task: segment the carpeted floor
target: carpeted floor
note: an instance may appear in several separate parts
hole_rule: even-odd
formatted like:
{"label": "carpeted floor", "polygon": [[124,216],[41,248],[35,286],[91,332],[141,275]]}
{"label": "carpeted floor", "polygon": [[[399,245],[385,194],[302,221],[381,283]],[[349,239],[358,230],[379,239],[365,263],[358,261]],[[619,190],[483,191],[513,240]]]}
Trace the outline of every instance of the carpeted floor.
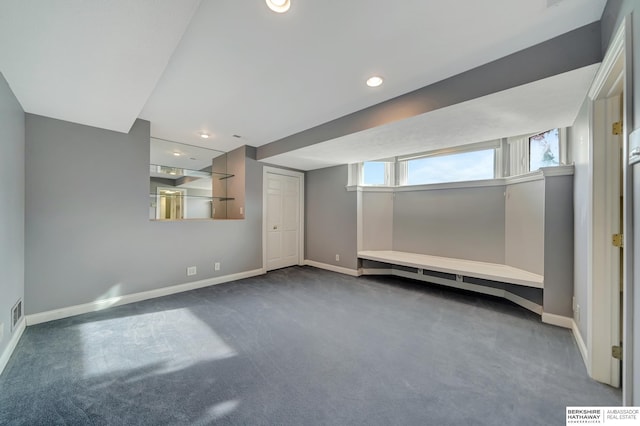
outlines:
{"label": "carpeted floor", "polygon": [[565,425],[565,406],[620,405],[621,392],[589,379],[570,331],[541,323],[539,317],[505,301],[391,277],[350,277],[309,267],[292,267],[257,277],[29,327],[0,379],[0,425],[94,424],[99,425],[186,425],[191,424],[264,425]]}

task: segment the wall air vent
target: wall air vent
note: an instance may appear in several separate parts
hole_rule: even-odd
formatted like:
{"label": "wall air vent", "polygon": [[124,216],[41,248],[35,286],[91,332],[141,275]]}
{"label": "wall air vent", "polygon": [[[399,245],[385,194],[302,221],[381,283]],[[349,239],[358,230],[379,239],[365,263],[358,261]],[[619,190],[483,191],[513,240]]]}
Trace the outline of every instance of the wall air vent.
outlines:
{"label": "wall air vent", "polygon": [[22,301],[21,299],[12,307],[11,312],[11,327],[12,333],[16,327],[19,323],[23,315],[23,310]]}

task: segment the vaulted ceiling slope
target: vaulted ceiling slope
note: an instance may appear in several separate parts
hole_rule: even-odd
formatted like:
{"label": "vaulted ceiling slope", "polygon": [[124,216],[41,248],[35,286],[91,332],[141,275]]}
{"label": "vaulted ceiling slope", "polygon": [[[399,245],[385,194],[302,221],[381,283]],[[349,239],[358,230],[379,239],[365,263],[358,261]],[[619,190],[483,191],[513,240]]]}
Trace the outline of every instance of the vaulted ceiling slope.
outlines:
{"label": "vaulted ceiling slope", "polygon": [[[456,0],[438,2],[419,0],[400,0],[384,5],[364,0],[334,1],[292,0],[291,10],[284,14],[271,13],[263,0],[115,0],[107,2],[99,0],[4,0],[0,5],[0,68],[26,112],[126,132],[137,116],[152,121],[152,136],[228,151],[242,144],[264,147],[264,159],[290,164],[310,146],[303,144],[284,149],[280,141],[307,130],[471,70],[599,20],[607,0]],[[373,73],[385,77],[384,85],[371,90],[363,82]],[[587,93],[582,86],[572,93],[571,109]],[[352,147],[347,139],[331,149],[339,149]],[[198,137],[203,130],[213,136],[205,141]],[[319,167],[330,163],[321,161],[305,167]],[[562,111],[563,118],[576,111]],[[395,138],[394,144],[402,144],[402,138]],[[331,155],[340,158],[339,150]]]}
{"label": "vaulted ceiling slope", "polygon": [[25,111],[31,113],[121,132],[128,132],[154,89],[198,6],[201,0],[162,1],[158,0],[28,0],[3,0],[0,4],[0,69]]}

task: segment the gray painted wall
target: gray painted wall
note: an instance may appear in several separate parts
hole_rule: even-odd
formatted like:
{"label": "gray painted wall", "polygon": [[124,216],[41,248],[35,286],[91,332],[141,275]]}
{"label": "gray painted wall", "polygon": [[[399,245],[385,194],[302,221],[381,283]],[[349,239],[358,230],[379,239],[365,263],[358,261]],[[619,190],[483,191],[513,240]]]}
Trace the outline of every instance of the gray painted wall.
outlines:
{"label": "gray painted wall", "polygon": [[[262,166],[249,158],[246,163],[247,183],[246,193],[247,221],[180,221],[156,222],[148,220],[148,202],[149,122],[137,120],[128,135],[34,115],[26,114],[26,247],[25,308],[29,314],[90,302],[112,296],[135,293],[208,278],[262,268],[261,238]],[[197,266],[198,274],[192,277],[185,276],[187,266]],[[215,261],[221,262],[221,271],[213,272]]]}
{"label": "gray painted wall", "polygon": [[572,317],[576,320],[580,333],[587,346],[589,346],[587,328],[589,315],[588,308],[588,284],[587,280],[589,267],[588,238],[591,218],[591,196],[589,188],[589,151],[591,143],[591,137],[589,121],[589,102],[586,98],[573,126],[567,130],[568,142],[571,154],[571,159],[574,163],[574,191],[573,198],[574,226],[573,230],[574,240],[574,296],[576,300],[576,305],[580,305],[580,314],[579,318],[572,313]]}
{"label": "gray painted wall", "polygon": [[[305,259],[351,269],[357,269],[357,191],[348,192],[346,189],[348,165],[333,167],[306,172],[305,177]],[[340,254],[340,261],[335,260],[335,254]]]}
{"label": "gray painted wall", "polygon": [[393,246],[393,216],[394,194],[390,192],[362,192],[362,225],[363,229],[362,233],[363,237],[362,246],[362,250],[391,250]]}
{"label": "gray painted wall", "polygon": [[544,300],[544,312],[569,317],[573,316],[572,306],[573,286],[573,201],[571,195],[573,191],[573,176],[546,176],[545,180],[544,201],[544,275],[545,279]]}
{"label": "gray painted wall", "polygon": [[[632,62],[632,74],[626,77],[631,81],[633,93],[628,99],[632,102],[633,117],[627,117],[627,126],[631,129],[637,129],[640,125],[640,56],[638,46],[640,46],[640,2],[636,0],[609,0],[606,6],[601,19],[602,37],[602,52],[606,52],[615,31],[626,16],[631,14],[632,39],[631,44],[633,49]],[[634,375],[629,393],[632,397],[632,405],[640,405],[640,292],[639,287],[640,277],[636,266],[632,285],[634,289],[633,302],[633,315],[634,327],[632,337],[623,343],[628,346],[633,345],[633,359],[632,363]],[[640,195],[640,180],[637,176],[639,172],[637,164],[633,170],[633,191],[634,195],[633,208],[634,237],[632,246],[634,265],[640,265],[640,238],[638,238],[637,230],[640,225],[640,205],[637,200]]]}
{"label": "gray painted wall", "polygon": [[545,180],[537,180],[509,185],[505,189],[506,193],[505,210],[505,264],[542,275],[545,271],[544,254],[544,238]]}
{"label": "gray painted wall", "polygon": [[396,192],[395,197],[393,219],[393,246],[394,250],[498,263],[505,263],[505,206],[503,185],[496,187],[465,188],[404,192]]}
{"label": "gray painted wall", "polygon": [[2,182],[2,211],[0,215],[0,268],[2,275],[0,282],[0,321],[4,328],[3,336],[0,340],[0,355],[4,352],[12,336],[11,327],[11,308],[19,299],[24,298],[25,281],[24,276],[24,252],[25,228],[24,224],[25,198],[25,180],[24,161],[25,155],[24,112],[4,78],[0,72],[0,146],[2,146],[2,155],[0,155],[0,182]]}

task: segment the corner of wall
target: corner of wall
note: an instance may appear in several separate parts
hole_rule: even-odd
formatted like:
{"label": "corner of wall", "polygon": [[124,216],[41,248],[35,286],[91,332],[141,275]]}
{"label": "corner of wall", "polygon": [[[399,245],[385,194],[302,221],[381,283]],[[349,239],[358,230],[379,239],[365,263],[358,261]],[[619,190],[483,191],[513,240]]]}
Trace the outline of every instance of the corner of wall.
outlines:
{"label": "corner of wall", "polygon": [[0,338],[0,371],[4,368],[24,329],[24,321],[12,328],[12,308],[19,299],[25,303],[25,159],[26,146],[25,141],[25,113],[4,77],[0,72],[0,129],[2,129],[2,146],[3,152],[0,158],[0,179],[5,185],[3,189],[3,210],[0,216],[0,227],[3,231],[0,241],[0,269],[3,275],[0,285],[0,327],[2,331]]}

